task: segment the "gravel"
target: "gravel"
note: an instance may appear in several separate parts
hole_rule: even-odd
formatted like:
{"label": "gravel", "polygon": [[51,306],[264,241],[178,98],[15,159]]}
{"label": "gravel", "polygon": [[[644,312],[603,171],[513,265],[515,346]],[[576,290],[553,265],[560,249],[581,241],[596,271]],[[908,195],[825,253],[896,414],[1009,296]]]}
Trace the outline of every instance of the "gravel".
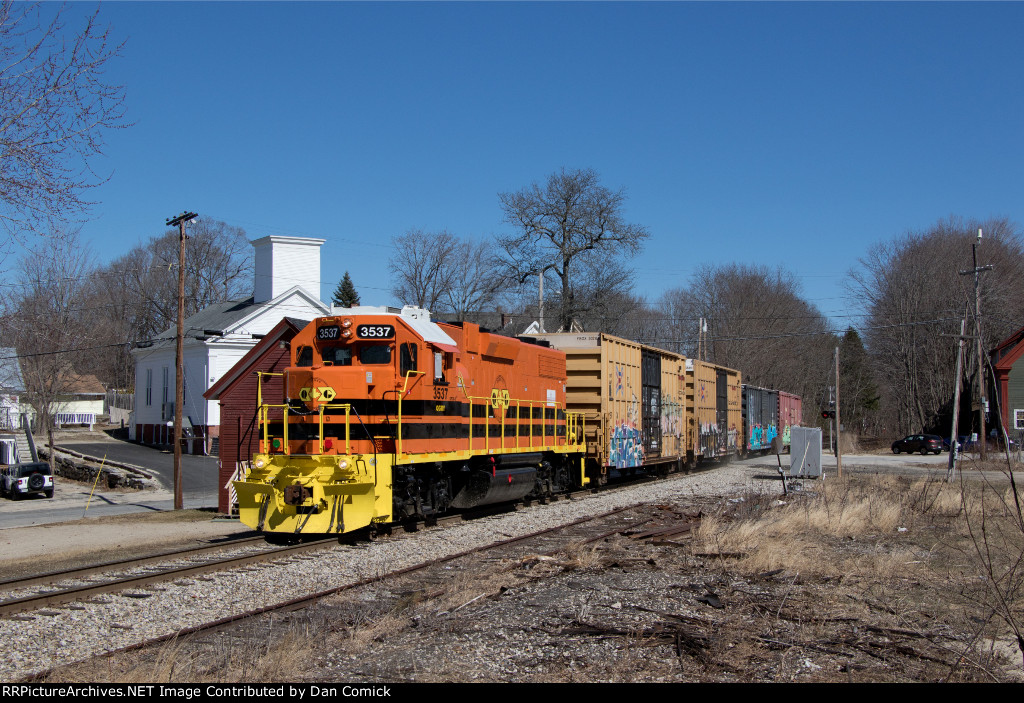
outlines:
{"label": "gravel", "polygon": [[328,548],[324,551],[177,581],[0,620],[0,634],[5,656],[0,659],[0,679],[10,681],[247,611],[273,605],[461,552],[472,547],[494,543],[618,508],[641,503],[684,501],[690,497],[721,496],[749,490],[779,490],[778,483],[755,480],[766,472],[762,466],[733,465],[696,474],[680,475],[622,490],[520,509],[512,513],[426,530],[410,539],[399,539]]}

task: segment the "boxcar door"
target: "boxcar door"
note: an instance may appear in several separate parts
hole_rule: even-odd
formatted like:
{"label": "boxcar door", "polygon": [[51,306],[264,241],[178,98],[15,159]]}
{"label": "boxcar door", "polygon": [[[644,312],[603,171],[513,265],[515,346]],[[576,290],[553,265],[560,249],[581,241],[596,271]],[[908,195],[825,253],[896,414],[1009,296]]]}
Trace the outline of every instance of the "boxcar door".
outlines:
{"label": "boxcar door", "polygon": [[726,372],[720,369],[716,369],[716,422],[718,429],[718,454],[725,454],[728,450],[728,395],[727,376]]}
{"label": "boxcar door", "polygon": [[644,455],[646,459],[660,457],[662,452],[661,421],[661,356],[643,349],[641,359],[642,411],[642,438],[644,449]]}

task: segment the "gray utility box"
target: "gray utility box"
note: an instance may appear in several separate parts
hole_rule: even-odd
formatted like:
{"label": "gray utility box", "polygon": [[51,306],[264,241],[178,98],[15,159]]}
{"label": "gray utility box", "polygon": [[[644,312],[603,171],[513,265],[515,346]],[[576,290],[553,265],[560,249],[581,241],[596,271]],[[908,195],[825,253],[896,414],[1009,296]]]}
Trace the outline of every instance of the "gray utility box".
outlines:
{"label": "gray utility box", "polygon": [[818,428],[800,427],[791,427],[790,468],[790,475],[809,478],[820,478],[822,474],[822,430]]}

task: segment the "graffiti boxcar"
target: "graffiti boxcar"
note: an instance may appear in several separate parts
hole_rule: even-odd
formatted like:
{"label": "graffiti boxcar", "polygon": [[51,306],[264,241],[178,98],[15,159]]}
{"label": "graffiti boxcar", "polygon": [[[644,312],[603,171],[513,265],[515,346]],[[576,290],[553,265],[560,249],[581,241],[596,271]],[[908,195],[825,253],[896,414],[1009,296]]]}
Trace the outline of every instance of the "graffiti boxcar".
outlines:
{"label": "graffiti boxcar", "polygon": [[742,428],[741,405],[741,376],[739,371],[707,362],[689,359],[686,362],[686,406],[692,409],[688,416],[687,441],[688,460],[695,461],[710,459],[727,459],[738,452]]}
{"label": "graffiti boxcar", "polygon": [[684,438],[686,413],[684,364],[685,357],[624,339],[601,333],[554,333],[534,335],[566,354],[567,377],[566,394],[567,409],[585,414],[585,425],[588,472],[605,476],[610,469],[625,470],[660,464],[681,463],[684,456]]}
{"label": "graffiti boxcar", "polygon": [[757,453],[770,451],[771,447],[771,442],[779,433],[779,391],[742,384],[742,411],[744,434],[744,451]]}
{"label": "graffiti boxcar", "polygon": [[784,391],[779,391],[779,425],[783,440],[783,445],[788,448],[791,443],[791,427],[802,426],[802,404],[801,397]]}

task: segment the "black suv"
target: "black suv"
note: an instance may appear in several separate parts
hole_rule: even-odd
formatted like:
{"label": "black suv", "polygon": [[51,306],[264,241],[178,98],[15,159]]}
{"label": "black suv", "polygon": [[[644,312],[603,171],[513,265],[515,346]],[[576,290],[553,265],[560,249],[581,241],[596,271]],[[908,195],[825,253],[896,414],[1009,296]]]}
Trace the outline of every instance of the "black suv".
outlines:
{"label": "black suv", "polygon": [[14,464],[0,468],[0,492],[14,499],[34,493],[42,493],[47,498],[52,498],[54,493],[54,483],[49,464],[45,462],[33,462],[35,463]]}
{"label": "black suv", "polygon": [[919,434],[908,436],[893,443],[891,447],[893,453],[898,454],[902,452],[912,453],[918,451],[922,454],[930,452],[937,454],[941,453],[943,449],[943,443],[942,438],[936,435],[927,435]]}

